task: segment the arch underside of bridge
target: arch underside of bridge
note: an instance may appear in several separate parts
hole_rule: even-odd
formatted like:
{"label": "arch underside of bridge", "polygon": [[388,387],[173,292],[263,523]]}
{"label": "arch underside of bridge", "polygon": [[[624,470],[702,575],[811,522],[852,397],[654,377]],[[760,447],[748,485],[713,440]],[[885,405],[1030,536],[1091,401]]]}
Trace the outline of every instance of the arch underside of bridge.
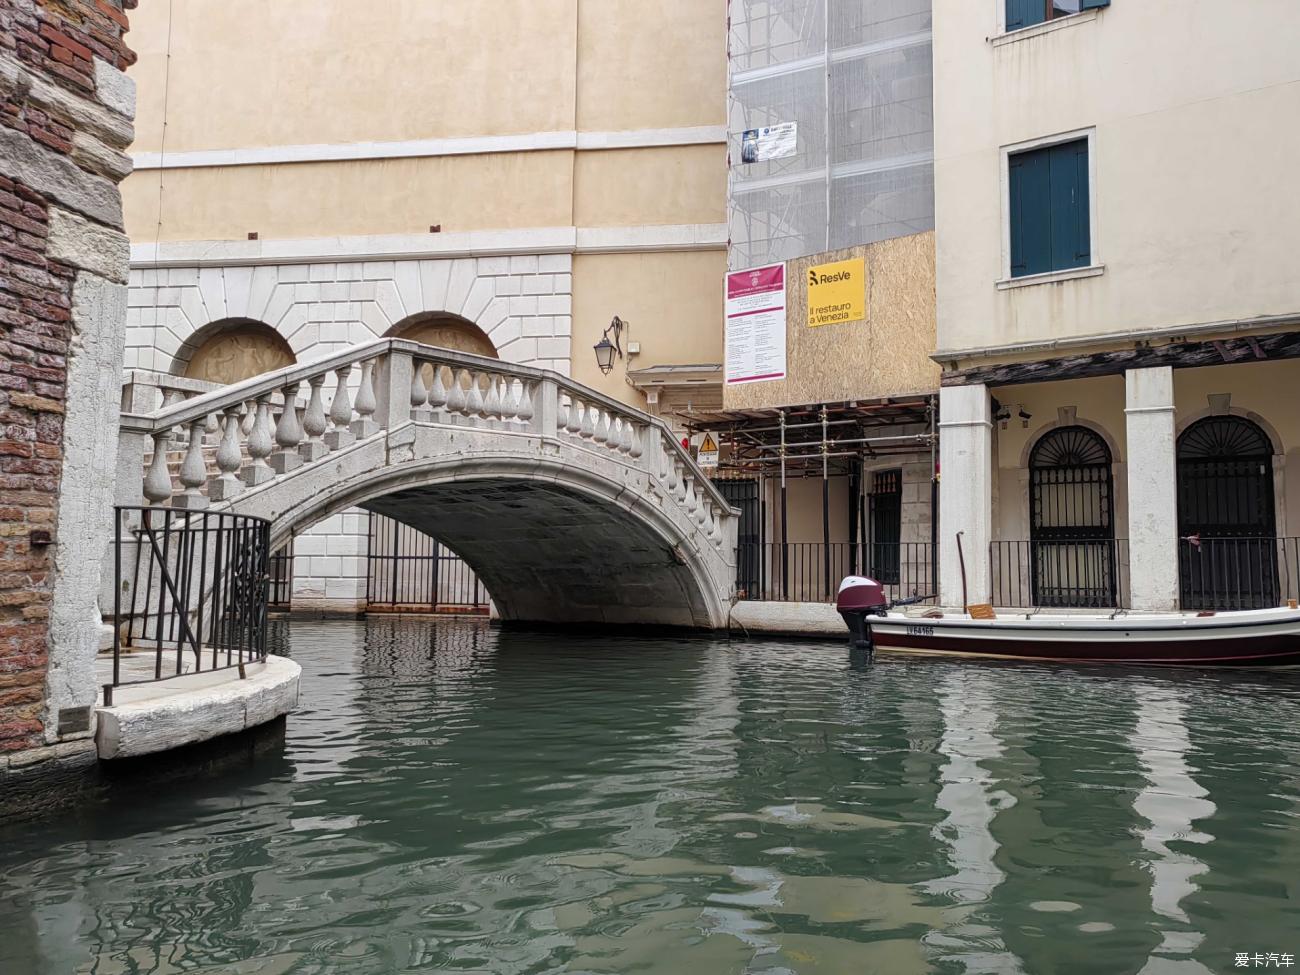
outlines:
{"label": "arch underside of bridge", "polygon": [[477,573],[492,596],[497,614],[504,620],[555,623],[628,623],[710,627],[714,622],[700,585],[685,562],[682,550],[618,505],[551,482],[491,477],[407,488],[366,502],[363,507],[401,522],[438,539],[462,557]]}

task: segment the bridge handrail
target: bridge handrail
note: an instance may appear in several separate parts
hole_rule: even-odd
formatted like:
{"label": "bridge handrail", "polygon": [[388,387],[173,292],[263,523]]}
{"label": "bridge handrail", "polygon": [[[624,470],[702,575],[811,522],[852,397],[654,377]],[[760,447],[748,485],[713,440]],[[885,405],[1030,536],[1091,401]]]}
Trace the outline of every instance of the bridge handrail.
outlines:
{"label": "bridge handrail", "polygon": [[[709,478],[703,475],[665,421],[549,369],[542,369],[395,338],[381,338],[200,394],[150,412],[122,411],[121,428],[124,438],[154,439],[154,462],[145,482],[145,495],[156,502],[171,498],[170,476],[163,455],[169,439],[190,447],[179,475],[188,490],[171,501],[176,506],[207,504],[200,490],[209,478],[202,450],[205,434],[213,446],[220,439],[216,457],[225,486],[208,489],[213,500],[224,500],[244,489],[236,476],[242,462],[239,428],[243,430],[254,471],[251,481],[246,468],[241,474],[250,487],[274,475],[264,461],[271,453],[271,396],[297,390],[307,383],[313,394],[300,423],[292,411],[274,427],[275,440],[284,448],[313,441],[323,453],[344,444],[415,416],[420,395],[428,395],[419,376],[425,364],[470,372],[471,376],[486,373],[539,384],[551,384],[569,399],[568,410],[577,402],[596,406],[603,419],[616,418],[623,425],[657,431],[661,448],[689,474],[691,483],[722,512],[736,512]],[[329,407],[330,434],[319,389],[332,373],[337,377],[334,403]],[[363,368],[352,406],[351,368],[359,365]],[[143,463],[143,448],[126,452],[123,464]],[[253,439],[261,432],[261,448],[254,451]],[[394,358],[405,358],[405,369],[395,367]],[[225,437],[217,418],[225,413]]]}

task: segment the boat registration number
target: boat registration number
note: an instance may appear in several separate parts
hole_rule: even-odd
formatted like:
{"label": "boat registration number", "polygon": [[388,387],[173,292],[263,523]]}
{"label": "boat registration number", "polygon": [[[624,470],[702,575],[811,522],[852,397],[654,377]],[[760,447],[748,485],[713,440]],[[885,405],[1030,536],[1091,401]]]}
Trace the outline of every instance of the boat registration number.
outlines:
{"label": "boat registration number", "polygon": [[935,627],[931,625],[912,625],[910,624],[906,626],[906,634],[909,636],[934,636]]}

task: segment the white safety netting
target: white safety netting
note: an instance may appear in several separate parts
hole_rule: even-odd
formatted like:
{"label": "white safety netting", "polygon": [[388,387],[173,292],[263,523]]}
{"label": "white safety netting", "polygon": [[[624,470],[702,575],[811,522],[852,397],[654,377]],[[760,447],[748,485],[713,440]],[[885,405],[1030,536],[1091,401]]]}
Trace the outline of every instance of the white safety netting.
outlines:
{"label": "white safety netting", "polygon": [[[745,268],[934,228],[931,0],[731,0],[729,135],[732,162],[730,204],[731,268]],[[795,155],[746,165],[740,161],[743,131],[791,122],[798,123]]]}

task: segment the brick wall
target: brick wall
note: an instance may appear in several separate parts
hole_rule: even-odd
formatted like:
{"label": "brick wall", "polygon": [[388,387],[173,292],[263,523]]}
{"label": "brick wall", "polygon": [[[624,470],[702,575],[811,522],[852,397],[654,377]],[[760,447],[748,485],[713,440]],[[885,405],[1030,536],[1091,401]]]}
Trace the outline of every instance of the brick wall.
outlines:
{"label": "brick wall", "polygon": [[[128,24],[123,9],[135,6],[135,0],[0,0],[0,131],[9,130],[0,165],[0,755],[45,745],[59,737],[47,709],[47,673],[51,655],[50,626],[56,550],[36,536],[44,531],[58,540],[59,503],[62,481],[69,358],[77,341],[73,294],[81,271],[105,257],[89,246],[86,260],[77,259],[78,242],[65,233],[59,246],[50,246],[55,208],[73,225],[116,235],[121,225],[103,202],[122,172],[122,137],[105,136],[119,122],[129,134],[129,119],[98,91],[101,85],[120,83],[118,73],[135,59],[122,40]],[[86,479],[103,475],[87,470],[75,474]]]}

